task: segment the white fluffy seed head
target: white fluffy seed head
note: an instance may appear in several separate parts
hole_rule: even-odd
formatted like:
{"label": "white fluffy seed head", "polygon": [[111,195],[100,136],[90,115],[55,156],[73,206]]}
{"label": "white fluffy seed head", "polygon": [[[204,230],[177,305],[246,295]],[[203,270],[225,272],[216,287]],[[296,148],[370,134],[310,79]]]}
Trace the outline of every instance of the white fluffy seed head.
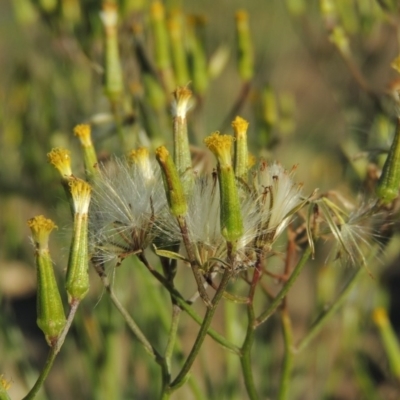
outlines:
{"label": "white fluffy seed head", "polygon": [[100,167],[99,173],[94,182],[92,201],[89,214],[90,218],[90,238],[93,254],[100,261],[107,261],[113,259],[122,259],[127,255],[141,251],[149,245],[154,237],[154,224],[161,214],[162,210],[166,205],[166,200],[159,173],[159,170],[153,162],[153,179],[148,179],[148,175],[136,164],[130,164],[124,159],[114,159],[106,165]]}
{"label": "white fluffy seed head", "polygon": [[285,170],[279,163],[275,163],[268,165],[265,161],[261,161],[253,177],[253,183],[257,198],[261,234],[266,237],[269,245],[278,237],[291,221],[294,214],[304,201],[301,192],[302,185],[294,182],[292,178],[296,167],[289,171]]}

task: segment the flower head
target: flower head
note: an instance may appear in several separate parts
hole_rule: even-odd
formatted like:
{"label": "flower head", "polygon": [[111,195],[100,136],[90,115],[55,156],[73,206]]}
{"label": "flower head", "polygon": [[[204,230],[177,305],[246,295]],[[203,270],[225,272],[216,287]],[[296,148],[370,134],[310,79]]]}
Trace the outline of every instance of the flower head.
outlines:
{"label": "flower head", "polygon": [[48,251],[48,243],[50,234],[53,229],[57,227],[52,220],[48,219],[41,215],[33,218],[29,219],[27,223],[32,232],[32,236],[36,246],[37,251]]}
{"label": "flower head", "polygon": [[[243,218],[243,234],[236,243],[235,248],[236,256],[233,262],[227,258],[227,241],[221,228],[220,215],[220,186],[218,182],[217,174],[196,176],[192,193],[188,200],[188,209],[185,218],[197,261],[203,271],[211,272],[227,266],[235,270],[240,270],[251,265],[247,257],[251,253],[250,248],[256,234],[257,220],[258,216],[254,213],[253,200],[250,196],[246,197],[242,196],[239,210]],[[168,231],[171,238],[178,243],[181,239],[181,232],[179,226],[174,218],[164,218],[161,222],[163,231]]]}
{"label": "flower head", "polygon": [[186,119],[186,115],[192,104],[191,100],[192,92],[187,86],[182,86],[184,87],[179,87],[173,92],[173,96],[174,100],[172,106],[173,116],[179,118]]}
{"label": "flower head", "polygon": [[60,173],[63,178],[69,177],[72,175],[71,164],[70,151],[66,149],[60,148],[54,148],[47,154],[48,160]]}
{"label": "flower head", "polygon": [[234,139],[231,135],[222,135],[218,133],[220,132],[216,132],[211,135],[205,138],[204,142],[211,152],[214,154],[222,168],[227,167],[232,167],[232,158],[231,154],[232,146]]}
{"label": "flower head", "polygon": [[162,209],[166,207],[166,200],[162,185],[159,184],[161,178],[158,170],[153,162],[151,175],[156,178],[149,180],[149,176],[139,164],[131,164],[125,160],[115,159],[106,166],[101,167],[98,175],[94,181],[92,199],[90,210],[90,240],[95,260],[102,262],[109,260],[121,260],[128,255],[138,253],[148,246],[154,237],[155,233],[153,226]]}
{"label": "flower head", "polygon": [[74,127],[74,135],[78,137],[81,142],[82,146],[87,147],[88,147],[92,146],[91,131],[90,125],[86,124],[81,124]]}
{"label": "flower head", "polygon": [[268,165],[265,161],[261,161],[257,170],[254,174],[254,187],[256,191],[257,200],[260,217],[260,232],[265,242],[259,244],[266,245],[270,245],[281,233],[288,225],[293,215],[304,202],[301,193],[302,185],[295,183],[292,179],[295,169],[295,167],[288,171],[283,168],[279,163],[275,163]]}

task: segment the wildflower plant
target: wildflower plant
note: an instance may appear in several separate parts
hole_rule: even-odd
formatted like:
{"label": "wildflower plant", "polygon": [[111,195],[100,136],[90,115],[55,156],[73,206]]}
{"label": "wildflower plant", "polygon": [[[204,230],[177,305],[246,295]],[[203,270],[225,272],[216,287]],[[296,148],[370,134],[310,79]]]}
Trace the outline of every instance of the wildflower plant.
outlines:
{"label": "wildflower plant", "polygon": [[[153,77],[169,101],[171,135],[152,141],[150,133],[140,132],[135,149],[128,150],[122,119],[123,79],[118,47],[117,8],[116,3],[105,1],[101,15],[105,38],[105,68],[104,91],[109,101],[124,156],[99,157],[89,123],[79,125],[73,130],[82,147],[85,176],[79,177],[72,171],[70,150],[55,148],[48,153],[48,160],[58,171],[70,205],[73,232],[66,271],[65,290],[69,308],[65,315],[61,292],[55,278],[48,242],[54,223],[41,215],[28,220],[34,244],[38,280],[37,303],[37,322],[50,348],[47,361],[35,384],[24,399],[32,399],[37,395],[63,345],[79,307],[85,300],[94,279],[100,280],[114,308],[108,310],[110,332],[114,329],[111,315],[114,310],[120,314],[134,338],[144,349],[152,363],[159,367],[158,398],[166,400],[190,380],[193,386],[192,368],[209,336],[225,350],[239,359],[241,376],[246,395],[252,400],[261,398],[253,348],[256,335],[273,314],[279,315],[282,327],[283,351],[277,398],[290,399],[290,383],[295,355],[306,348],[340,307],[365,270],[370,271],[370,259],[382,249],[374,242],[379,240],[379,228],[373,219],[382,212],[386,218],[398,200],[400,181],[399,167],[400,131],[398,127],[380,176],[372,182],[373,193],[367,201],[343,201],[344,197],[330,192],[321,193],[316,189],[306,193],[295,172],[304,166],[285,166],[271,157],[256,157],[250,154],[252,126],[242,116],[231,115],[247,97],[254,72],[253,52],[247,13],[241,10],[236,14],[239,74],[242,81],[241,95],[229,114],[233,134],[217,131],[201,139],[203,154],[212,159],[211,168],[194,161],[189,132],[190,109],[203,100],[200,92],[193,95],[190,84],[176,87],[173,68],[180,70],[177,82],[188,76],[188,69],[179,68],[182,58],[179,40],[175,40],[173,61],[169,58],[167,30],[171,29],[181,38],[179,14],[167,25],[162,2],[152,2],[150,20],[155,37],[155,69]],[[349,260],[355,271],[331,305],[322,311],[299,341],[295,341],[288,305],[288,293],[309,261],[320,256],[320,243],[333,240],[329,259]],[[151,291],[162,290],[164,303],[154,311],[165,328],[165,342],[164,350],[142,323],[135,310],[118,297],[120,282],[113,279],[121,269],[142,269],[153,279]],[[224,305],[228,308],[232,305],[246,309],[247,319],[238,322],[242,329],[240,340],[220,333],[211,326],[216,314]],[[341,26],[331,26],[330,1],[322,1],[321,5],[330,33],[330,39],[345,60],[351,63],[351,47]],[[399,375],[398,348],[384,313],[379,308],[374,317],[387,348],[395,349],[390,361],[394,371]],[[183,350],[180,341],[181,313],[186,313],[199,326],[189,350]],[[274,257],[280,259],[284,270],[277,273],[269,262]],[[123,282],[128,288],[140,286],[140,282]],[[135,38],[138,52],[142,51],[138,34]],[[0,396],[7,387],[1,379]],[[142,62],[146,65],[145,54],[140,53]],[[89,275],[90,267],[99,276]]]}
{"label": "wildflower plant", "polygon": [[[174,159],[164,145],[156,149],[154,159],[147,148],[138,148],[122,158],[114,158],[86,169],[90,184],[74,176],[64,163],[69,156],[65,150],[56,149],[49,153],[49,158],[69,184],[75,223],[66,286],[71,305],[76,305],[83,299],[89,287],[87,270],[89,257],[117,308],[121,312],[137,338],[160,365],[163,372],[161,398],[167,398],[185,382],[206,336],[210,335],[222,345],[236,352],[242,360],[242,370],[249,398],[256,398],[256,390],[252,375],[250,344],[257,327],[263,323],[282,305],[287,293],[315,249],[314,243],[320,237],[331,235],[353,263],[367,264],[362,247],[370,245],[370,237],[361,232],[357,221],[368,218],[381,203],[376,201],[354,213],[347,212],[336,203],[323,195],[319,196],[316,191],[307,196],[303,193],[302,184],[295,182],[296,165],[288,170],[277,162],[261,161],[250,167],[247,145],[247,122],[238,116],[233,123],[235,137],[214,132],[203,140],[216,159],[215,170],[207,172],[188,164],[189,144],[185,127],[186,117],[179,113],[174,117],[175,145]],[[173,380],[170,369],[172,353],[164,356],[154,348],[116,297],[108,276],[113,273],[106,265],[116,268],[128,257],[136,257],[165,288],[170,294],[173,303],[179,312],[174,314],[174,324],[178,324],[178,314],[184,309],[201,324],[191,351],[177,376]],[[275,242],[290,228],[296,218],[298,227],[305,221],[306,247],[294,271],[287,270],[285,283],[272,302],[256,317],[254,296],[263,274],[269,274],[265,261],[273,255]],[[210,325],[220,301],[224,296],[227,300],[248,304],[248,324],[247,335],[241,348],[212,333]],[[191,269],[197,286],[197,294],[186,300],[175,286],[176,276],[185,265]],[[59,344],[57,339],[65,324],[65,318],[56,333],[53,327],[54,311],[44,317],[50,321],[46,325],[41,317],[40,323],[51,343]],[[194,317],[193,311],[188,310],[199,294],[206,307],[204,318]],[[165,268],[161,271],[149,262],[148,252],[156,252]],[[249,293],[244,296],[235,290],[236,283],[242,279],[249,283]],[[51,289],[49,283],[39,282],[40,293],[49,293],[58,289]],[[190,93],[188,87],[176,89],[175,95],[185,93],[185,103]],[[172,344],[178,331],[174,328],[169,339]],[[37,237],[36,223],[29,222]],[[281,390],[287,390],[286,377]],[[57,304],[44,299],[44,303]],[[320,329],[322,325],[318,324],[314,329]]]}

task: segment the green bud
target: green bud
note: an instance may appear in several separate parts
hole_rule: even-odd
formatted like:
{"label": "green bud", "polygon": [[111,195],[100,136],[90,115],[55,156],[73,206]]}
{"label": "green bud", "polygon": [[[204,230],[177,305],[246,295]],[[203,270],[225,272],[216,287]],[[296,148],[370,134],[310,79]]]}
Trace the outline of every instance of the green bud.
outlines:
{"label": "green bud", "polygon": [[79,137],[84,154],[84,161],[86,173],[88,179],[92,179],[97,172],[96,167],[98,162],[96,153],[92,142],[91,135],[91,130],[90,125],[82,124],[75,126],[74,131],[75,136]]}
{"label": "green bud", "polygon": [[174,100],[173,105],[173,126],[174,148],[174,161],[183,185],[186,194],[190,193],[194,183],[194,176],[192,166],[187,127],[187,122],[186,115],[187,111],[190,107],[190,101],[192,93],[187,87],[178,87],[173,93]]}
{"label": "green bud", "polygon": [[123,84],[122,71],[120,61],[118,43],[117,23],[118,19],[117,9],[116,5],[110,2],[104,2],[102,11],[100,14],[102,22],[104,26],[105,34],[105,48],[104,52],[105,62],[105,80],[104,85],[105,93],[112,102],[117,101],[123,92]]}
{"label": "green bud", "polygon": [[188,70],[187,59],[184,44],[183,20],[183,16],[181,12],[175,10],[168,21],[168,29],[171,42],[171,46],[172,58],[176,80],[177,85],[184,85],[188,83],[190,79]]}
{"label": "green bud", "polygon": [[170,46],[166,24],[164,7],[161,1],[154,1],[151,6],[150,11],[150,16],[154,40],[155,62],[157,68],[160,72],[163,81],[168,91],[171,92],[175,86],[174,79],[172,74],[170,52]]}
{"label": "green bud", "polygon": [[218,162],[218,175],[219,181],[221,202],[220,209],[220,221],[222,234],[228,242],[233,242],[239,239],[243,234],[243,223],[241,214],[240,203],[236,185],[235,177],[232,164],[231,152],[233,137],[228,135],[221,135],[217,132],[204,139],[205,144],[216,157]]}
{"label": "green bud", "polygon": [[398,195],[400,184],[400,118],[399,118],[394,138],[387,158],[385,163],[376,189],[376,193],[383,203],[389,203],[395,199]]}
{"label": "green bud", "polygon": [[86,182],[76,178],[70,182],[70,188],[74,206],[74,231],[71,245],[70,254],[67,272],[66,285],[66,289],[68,294],[69,302],[80,301],[85,297],[89,289],[89,281],[88,266],[89,262],[88,251],[88,212],[90,201],[91,186]]}
{"label": "green bud", "polygon": [[249,158],[247,140],[247,131],[249,123],[238,115],[232,123],[232,126],[234,130],[235,136],[235,176],[247,182],[247,175],[249,167]]}
{"label": "green bud", "polygon": [[156,158],[161,168],[166,195],[171,212],[176,217],[184,215],[187,210],[187,204],[182,184],[180,180],[178,172],[174,163],[168,151],[164,146],[161,146],[156,149]]}
{"label": "green bud", "polygon": [[254,62],[253,49],[250,32],[249,25],[249,19],[248,14],[245,10],[241,10],[236,13],[236,27],[237,35],[238,57],[238,63],[239,73],[242,80],[246,82],[251,80],[254,74]]}
{"label": "green bud", "polygon": [[57,226],[50,220],[42,216],[38,216],[28,220],[28,225],[31,230],[36,249],[35,254],[37,269],[37,283],[38,287],[37,296],[37,323],[39,327],[45,335],[46,340],[51,347],[54,344],[64,327],[66,322],[65,316],[60,294],[57,285],[53,269],[53,265],[48,248],[48,241],[50,233]]}
{"label": "green bud", "polygon": [[205,92],[208,86],[209,80],[208,72],[207,59],[204,47],[199,38],[196,34],[196,26],[200,22],[195,18],[189,18],[187,28],[188,28],[186,40],[187,40],[188,52],[189,57],[190,61],[190,70],[193,86],[195,92],[200,95],[204,95]]}

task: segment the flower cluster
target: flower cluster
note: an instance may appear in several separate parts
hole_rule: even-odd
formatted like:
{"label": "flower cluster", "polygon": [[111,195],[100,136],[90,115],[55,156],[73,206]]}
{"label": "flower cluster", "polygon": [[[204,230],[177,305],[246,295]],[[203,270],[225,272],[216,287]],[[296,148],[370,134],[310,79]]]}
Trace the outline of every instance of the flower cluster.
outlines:
{"label": "flower cluster", "polygon": [[[257,256],[262,259],[288,224],[295,213],[305,202],[301,194],[301,185],[295,184],[292,178],[294,169],[288,172],[280,165],[276,163],[269,165],[262,160],[256,169],[249,172],[249,182],[244,184],[243,178],[233,178],[234,189],[237,193],[239,205],[235,218],[240,218],[241,224],[240,234],[233,237],[235,256],[228,261],[227,242],[231,240],[224,231],[221,218],[221,208],[226,207],[221,196],[221,179],[216,172],[209,174],[196,172],[192,190],[186,196],[186,203],[184,215],[190,241],[197,263],[205,273],[227,267],[236,270],[242,270],[256,264]],[[139,253],[156,240],[158,248],[182,242],[182,231],[176,218],[168,209],[166,193],[164,193],[160,171],[145,149],[140,149],[129,158],[112,160],[105,165],[100,166],[93,183],[93,197],[90,214],[90,227],[93,258],[98,262],[114,261],[120,263],[126,256]],[[224,166],[231,163],[228,146],[223,153]]]}
{"label": "flower cluster", "polygon": [[312,211],[315,207],[320,210],[320,217],[343,251],[352,259],[364,257],[358,243],[366,242],[354,222],[355,219],[325,198],[305,197],[302,193],[302,185],[295,182],[293,178],[297,167],[287,170],[280,163],[261,160],[256,164],[248,151],[247,138],[248,122],[238,116],[232,123],[234,136],[220,134],[216,132],[203,140],[216,159],[216,168],[211,174],[197,170],[191,165],[189,145],[187,138],[186,116],[191,92],[185,87],[174,91],[174,147],[173,158],[163,145],[156,150],[157,163],[150,158],[149,151],[143,148],[131,152],[126,159],[113,159],[106,164],[99,166],[93,175],[93,198],[90,210],[90,236],[92,259],[100,264],[111,260],[118,265],[127,256],[141,253],[153,243],[158,255],[186,260],[190,266],[206,275],[222,269],[227,269],[236,272],[258,265],[271,253],[274,244],[302,208],[308,206],[309,210],[305,225],[309,243],[313,250],[317,231],[311,227]]}

